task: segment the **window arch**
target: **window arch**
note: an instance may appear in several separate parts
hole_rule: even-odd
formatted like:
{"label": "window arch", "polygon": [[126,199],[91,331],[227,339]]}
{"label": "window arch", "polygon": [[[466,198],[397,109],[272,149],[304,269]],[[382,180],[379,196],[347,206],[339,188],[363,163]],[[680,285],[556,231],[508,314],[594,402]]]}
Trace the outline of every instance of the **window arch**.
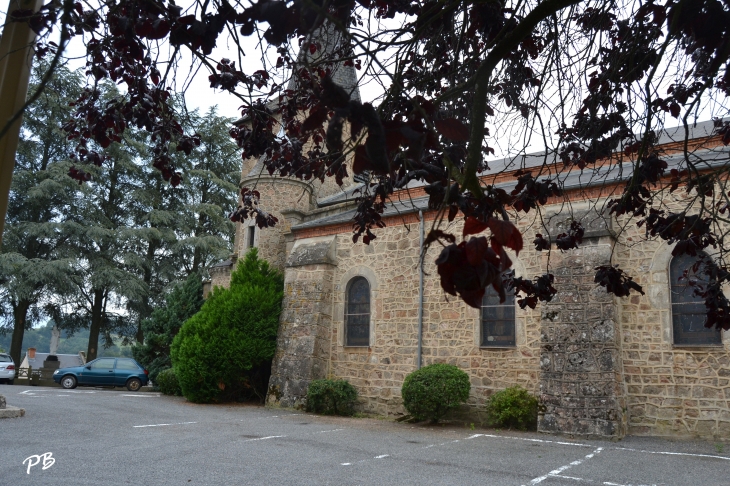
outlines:
{"label": "window arch", "polygon": [[345,346],[370,346],[370,285],[366,278],[360,276],[351,279],[347,286],[345,312]]}
{"label": "window arch", "polygon": [[500,296],[490,284],[486,290],[482,301],[481,312],[481,339],[480,345],[483,347],[495,347],[516,346],[515,303],[514,289],[505,287],[506,298],[504,302],[500,302]]}
{"label": "window arch", "polygon": [[674,344],[683,345],[707,345],[722,344],[720,330],[705,328],[707,311],[702,298],[694,295],[694,289],[689,283],[690,278],[694,279],[701,283],[706,283],[706,277],[700,272],[696,273],[691,269],[700,258],[710,258],[703,253],[695,257],[686,254],[672,258],[670,265],[671,304],[672,314],[672,328]]}

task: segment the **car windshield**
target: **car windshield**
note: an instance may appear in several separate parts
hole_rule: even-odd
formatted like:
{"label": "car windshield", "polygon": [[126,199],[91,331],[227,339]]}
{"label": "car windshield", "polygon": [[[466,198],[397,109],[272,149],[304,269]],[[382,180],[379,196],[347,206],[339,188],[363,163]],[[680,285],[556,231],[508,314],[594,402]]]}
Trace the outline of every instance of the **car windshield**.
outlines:
{"label": "car windshield", "polygon": [[0,362],[12,362],[12,359],[7,355],[1,355],[0,353]]}

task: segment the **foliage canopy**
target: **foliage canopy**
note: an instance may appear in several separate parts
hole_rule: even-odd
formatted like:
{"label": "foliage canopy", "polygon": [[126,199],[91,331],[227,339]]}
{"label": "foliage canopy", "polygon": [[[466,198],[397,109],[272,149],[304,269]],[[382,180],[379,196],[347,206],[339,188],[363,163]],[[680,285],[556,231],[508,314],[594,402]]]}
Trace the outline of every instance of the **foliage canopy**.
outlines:
{"label": "foliage canopy", "polygon": [[537,423],[538,405],[538,399],[523,388],[517,386],[505,389],[495,393],[491,396],[487,405],[487,412],[489,424],[494,426],[516,428],[522,430],[530,429],[536,427]]}
{"label": "foliage canopy", "polygon": [[314,380],[309,384],[307,392],[307,410],[315,413],[319,413],[329,415],[343,415],[348,416],[354,414],[354,407],[357,397],[357,391],[354,386],[345,380],[336,380],[324,379],[322,380]]}
{"label": "foliage canopy", "polygon": [[[38,12],[13,11],[12,20],[28,22],[41,36],[38,55],[60,54],[71,36],[86,39],[88,74],[94,80],[78,99],[73,117],[63,128],[77,143],[71,176],[87,181],[89,168],[132,125],[150,131],[154,165],[174,185],[183,180],[172,154],[177,150],[189,154],[201,140],[178,122],[169,91],[183,51],[190,52],[208,71],[211,86],[240,96],[247,124],[230,130],[244,157],[264,157],[268,172],[310,180],[332,177],[342,182],[350,170],[370,180],[359,197],[353,237],[368,244],[375,236],[391,194],[415,180],[426,186],[430,208],[441,212],[426,241],[445,245],[437,261],[443,289],[477,307],[488,284],[503,293],[502,272],[512,266],[504,248],[519,252],[525,244],[513,221],[518,213],[540,222],[541,208],[549,201],[571,201],[563,187],[564,175],[572,170],[596,175],[591,184],[608,187],[606,209],[622,223],[633,218],[650,236],[674,245],[674,255],[694,254],[711,246],[717,253],[720,264],[706,263],[707,285],[699,290],[708,308],[707,325],[730,329],[730,303],[720,289],[730,278],[726,263],[727,151],[717,159],[688,145],[689,126],[700,116],[717,120],[712,134],[718,144],[729,145],[730,45],[730,3],[726,0],[460,0],[204,1],[185,9],[165,0],[116,0],[86,9],[81,3],[51,1]],[[361,68],[363,82],[382,82],[382,95],[376,104],[361,103],[332,81],[332,73],[341,65]],[[521,278],[509,283],[523,296],[519,304],[532,307],[556,294],[550,272],[532,279]],[[596,282],[620,297],[643,289],[623,270],[608,264],[597,269]],[[260,208],[256,190],[242,188],[243,203],[232,219],[254,218],[260,227],[275,225],[277,219]],[[658,143],[658,131],[672,118],[684,128],[676,140],[682,158],[670,167]],[[512,159],[510,188],[499,187],[486,159],[498,148]],[[102,102],[94,83],[104,80],[125,84],[129,98]],[[578,222],[554,240],[560,251],[580,246],[584,230]],[[466,220],[463,238],[490,229],[491,237],[476,236],[461,242],[442,228],[460,214]],[[528,166],[522,157],[535,140],[545,149],[542,163]],[[229,35],[234,57],[214,59],[211,53]],[[683,186],[687,196],[673,200],[681,207],[665,204],[669,193]],[[599,179],[598,168],[615,167],[620,177]],[[49,43],[51,29],[61,28],[61,49]],[[538,234],[534,248],[550,251],[549,240]],[[262,66],[242,60],[261,56]],[[352,166],[343,162],[354,153]]]}
{"label": "foliage canopy", "polygon": [[402,394],[404,406],[413,417],[419,420],[428,420],[435,423],[447,413],[457,407],[468,399],[471,386],[468,374],[454,365],[435,363],[422,368],[406,376],[402,388]]}
{"label": "foliage canopy", "polygon": [[256,378],[247,372],[270,364],[274,354],[283,292],[283,277],[265,261],[258,258],[256,249],[252,249],[238,265],[232,275],[230,288],[214,288],[199,312],[186,321],[173,341],[171,352],[172,363],[184,396],[191,401],[205,403],[240,399],[255,386]]}
{"label": "foliage canopy", "polygon": [[164,306],[154,310],[150,318],[142,322],[142,328],[145,338],[144,343],[133,347],[133,357],[148,370],[150,379],[157,385],[159,373],[171,367],[170,349],[174,338],[184,323],[186,321],[200,310],[203,304],[203,293],[201,277],[196,273],[192,273],[182,285],[177,285],[167,297]]}

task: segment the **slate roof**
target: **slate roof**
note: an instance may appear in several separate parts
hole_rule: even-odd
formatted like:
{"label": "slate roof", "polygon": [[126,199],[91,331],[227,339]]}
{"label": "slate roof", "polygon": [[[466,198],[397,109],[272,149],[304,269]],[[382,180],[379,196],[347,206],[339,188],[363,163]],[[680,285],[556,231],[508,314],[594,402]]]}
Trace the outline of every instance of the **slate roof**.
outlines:
{"label": "slate roof", "polygon": [[[592,168],[587,168],[581,171],[569,170],[556,174],[545,175],[557,180],[562,189],[585,189],[611,182],[627,180],[634,174],[634,165],[631,161]],[[714,168],[730,165],[730,147],[721,146],[714,148],[697,150],[690,152],[688,158],[696,164],[699,170]],[[501,166],[503,170],[514,170],[520,168],[541,166],[545,161],[544,153],[527,155],[523,160],[524,166],[512,158],[489,163],[491,170],[481,175],[488,175],[496,172],[496,168]],[[328,215],[318,219],[302,223],[291,228],[297,230],[344,223],[352,220],[356,210],[352,209],[340,213]],[[427,208],[428,197],[422,197],[411,201],[390,203],[382,216],[411,213]],[[320,200],[319,205],[329,205],[354,199],[356,189],[362,188],[363,184],[350,187],[336,195]],[[674,168],[684,168],[684,154],[680,153],[662,157],[668,164],[667,172]],[[694,136],[701,137],[711,135],[711,122],[706,122],[700,127],[701,133],[694,132]],[[517,183],[514,179],[493,186],[511,192]],[[683,134],[677,138],[667,138],[663,143],[683,140]],[[666,136],[678,136],[678,129]],[[419,182],[414,186],[426,184]]]}

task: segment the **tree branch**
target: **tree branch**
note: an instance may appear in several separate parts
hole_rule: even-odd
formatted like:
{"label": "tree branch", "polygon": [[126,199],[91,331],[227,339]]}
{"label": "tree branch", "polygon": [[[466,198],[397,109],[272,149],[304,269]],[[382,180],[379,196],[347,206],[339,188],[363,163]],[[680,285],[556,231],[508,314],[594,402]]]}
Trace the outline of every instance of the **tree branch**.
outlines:
{"label": "tree branch", "polygon": [[486,102],[491,75],[496,66],[529,35],[540,22],[567,7],[580,3],[581,0],[548,0],[538,4],[522,21],[493,48],[479,67],[474,77],[476,84],[472,108],[469,146],[464,175],[464,185],[462,189],[467,189],[476,195],[481,194],[481,188],[477,176],[477,168],[482,157],[482,144],[484,136],[484,126]]}

